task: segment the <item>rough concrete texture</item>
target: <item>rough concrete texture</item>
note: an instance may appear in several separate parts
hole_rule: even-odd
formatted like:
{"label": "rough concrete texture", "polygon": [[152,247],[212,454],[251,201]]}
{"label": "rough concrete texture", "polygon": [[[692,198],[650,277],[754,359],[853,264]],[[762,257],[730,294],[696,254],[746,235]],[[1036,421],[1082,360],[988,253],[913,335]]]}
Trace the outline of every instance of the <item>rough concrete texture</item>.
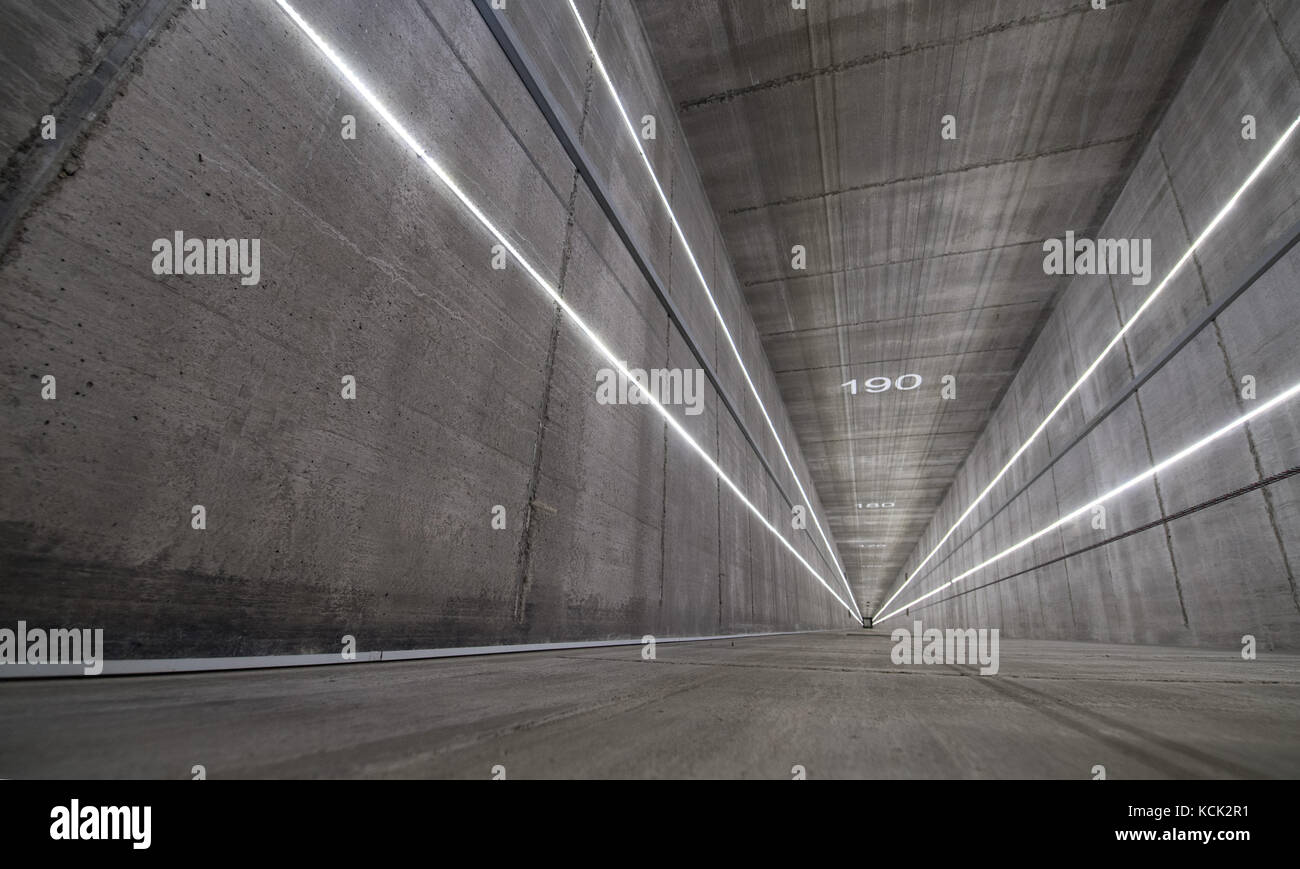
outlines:
{"label": "rough concrete texture", "polygon": [[[596,371],[607,364],[518,267],[491,269],[493,240],[364,104],[274,3],[247,0],[178,10],[87,134],[77,174],[59,179],[28,214],[3,263],[4,478],[0,510],[0,621],[103,627],[110,658],[331,652],[351,633],[362,650],[841,627],[852,618],[648,407],[596,404]],[[540,271],[632,367],[696,366],[480,17],[468,3],[421,0],[396,5],[304,0],[295,4]],[[681,247],[567,13],[540,15],[535,4],[510,4],[510,14],[632,225],[788,492],[796,489],[681,254]],[[659,114],[651,155],[796,468],[809,480],[777,388],[635,13],[626,2],[581,3],[632,115]],[[40,89],[5,75],[5,145],[25,135],[76,69],[70,59],[107,7],[87,2],[28,16],[0,39],[25,45],[34,30],[51,46]],[[789,509],[711,390],[701,416],[676,415],[829,581],[833,576],[807,534],[790,531]],[[155,276],[150,244],[179,230],[188,237],[261,238],[261,283],[243,287],[235,276]],[[57,376],[57,399],[40,399],[43,375]],[[192,506],[206,508],[207,530],[191,529]],[[356,116],[356,140],[340,136],[343,115]],[[356,376],[356,400],[341,398],[343,376]],[[506,529],[492,528],[493,506],[505,507]]]}
{"label": "rough concrete texture", "polygon": [[55,106],[59,104],[76,78],[105,52],[105,44],[115,36],[116,27],[127,4],[116,0],[84,0],[74,3],[35,3],[30,0],[1,0],[0,21],[5,22],[4,51],[0,56],[0,81],[5,82],[5,99],[0,105],[0,152],[6,160],[30,137],[37,136],[36,125]]}
{"label": "rough concrete texture", "polygon": [[[1223,2],[1111,2],[1104,11],[1076,1],[839,0],[807,4],[806,12],[778,2],[669,3],[641,0],[637,4],[675,100],[774,370],[861,604],[875,611],[1011,382],[1062,284],[1043,276],[1041,242],[1046,235],[1095,234]],[[889,389],[868,394],[862,381],[888,377]],[[956,398],[940,397],[945,375],[956,377]],[[792,246],[806,248],[806,268],[793,268]],[[950,114],[955,138],[942,138],[943,119]],[[861,388],[855,396],[841,386],[856,378]]]}
{"label": "rough concrete texture", "polygon": [[[1000,626],[1006,635],[1237,647],[1248,633],[1265,649],[1300,646],[1300,600],[1295,582],[1300,555],[1300,483],[1294,476],[1043,568],[1040,564],[1238,490],[1300,464],[1300,404],[1293,400],[1107,503],[1104,529],[1086,515],[917,606],[910,615],[932,623]],[[1296,304],[1300,256],[1294,249],[1033,486],[1008,504],[1013,492],[1063,450],[1088,418],[1101,409],[1211,305],[1230,292],[1267,246],[1300,220],[1300,141],[1294,138],[1017,464],[894,603],[907,603],[1079,507],[1300,381],[1300,312]],[[1149,295],[1300,112],[1300,83],[1294,45],[1300,12],[1294,3],[1228,3],[1101,229],[1104,238],[1151,238],[1155,262],[1150,285],[1137,287],[1126,276],[1058,278],[1070,284],[894,585],[905,579]],[[1257,139],[1242,138],[1245,114],[1255,115]],[[1256,398],[1243,398],[1244,377],[1254,378]],[[972,588],[1027,571],[978,591]]]}
{"label": "rough concrete texture", "polygon": [[855,631],[658,646],[656,661],[643,661],[638,647],[237,673],[19,682],[0,693],[0,777],[190,779],[193,765],[203,764],[208,778],[490,778],[504,765],[506,778],[792,778],[797,764],[809,779],[921,777],[1094,779],[1101,764],[1108,779],[1185,778],[1292,778],[1300,774],[1300,752],[1293,729],[1300,707],[1298,656],[1274,652],[1246,662],[1235,651],[1034,641],[1003,642],[997,676],[981,676],[968,665],[894,665],[887,634]]}

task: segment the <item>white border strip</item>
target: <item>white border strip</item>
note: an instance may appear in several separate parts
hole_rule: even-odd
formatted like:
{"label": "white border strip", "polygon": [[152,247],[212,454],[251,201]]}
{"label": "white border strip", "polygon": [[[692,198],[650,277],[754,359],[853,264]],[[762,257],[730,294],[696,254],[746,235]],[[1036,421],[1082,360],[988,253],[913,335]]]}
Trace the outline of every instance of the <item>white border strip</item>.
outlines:
{"label": "white border strip", "polygon": [[[294,654],[232,657],[117,660],[105,661],[101,676],[153,675],[174,673],[286,668],[464,657],[608,647],[641,646],[642,639],[561,642],[400,650],[358,651],[354,660],[343,659],[340,653],[326,654]],[[0,664],[0,682],[28,678],[76,677],[93,679],[99,676],[85,676],[83,664]],[[655,638],[655,644],[681,643],[822,633],[826,630],[807,630],[763,633],[749,633],[695,637]]]}

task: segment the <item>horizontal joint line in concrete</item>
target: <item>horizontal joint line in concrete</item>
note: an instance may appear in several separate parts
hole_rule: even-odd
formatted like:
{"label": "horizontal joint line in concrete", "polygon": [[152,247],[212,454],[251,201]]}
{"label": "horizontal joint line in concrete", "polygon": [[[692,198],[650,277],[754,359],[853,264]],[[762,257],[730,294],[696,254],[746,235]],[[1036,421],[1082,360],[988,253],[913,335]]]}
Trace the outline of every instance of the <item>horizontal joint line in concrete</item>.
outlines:
{"label": "horizontal joint line in concrete", "polygon": [[1017,307],[1041,307],[1047,300],[1029,300],[1031,301],[1012,302],[932,312],[921,312],[914,315],[853,322],[761,333],[762,338],[774,338],[818,332],[836,331],[860,327],[900,322],[912,323],[930,317],[948,316]]}
{"label": "horizontal joint line in concrete", "polygon": [[[800,280],[846,275],[855,272],[954,257],[983,254],[1020,247],[1039,246],[1043,243],[1041,239],[1029,240],[989,246],[981,248],[971,248],[907,258],[863,263],[820,272],[809,272],[797,275],[784,275],[773,278],[758,278],[744,282],[743,286],[747,288],[776,283],[788,283]],[[1099,226],[1091,225],[1075,231],[1079,237],[1090,237],[1098,234]]]}
{"label": "horizontal joint line in concrete", "polygon": [[[897,362],[910,362],[959,356],[965,357],[978,353],[990,353],[1020,351],[1019,346],[972,350],[965,353],[952,353],[925,355],[852,362],[850,363],[799,368],[778,369],[773,372],[778,376],[785,374],[830,370]],[[1001,374],[1004,372],[989,372],[995,374]]]}
{"label": "horizontal joint line in concrete", "polygon": [[[904,440],[920,438],[928,440],[932,435],[928,433],[922,433],[898,435],[893,434],[879,435],[858,435],[841,438],[828,438],[809,442],[810,446],[817,445],[843,443],[849,441],[858,442],[889,440]],[[982,429],[966,430],[942,433],[946,436],[971,435],[978,435],[982,433]],[[819,461],[826,461],[829,459],[823,458]]]}
{"label": "horizontal joint line in concrete", "polygon": [[[1030,15],[980,28],[965,35],[933,40],[892,50],[878,52],[769,80],[681,102],[678,107],[684,112],[709,104],[727,102],[740,96],[833,75],[863,66],[889,60],[919,52],[956,46],[1000,32],[1057,20],[1085,12],[1089,7],[1085,4],[1079,4],[1059,12]],[[1123,5],[1130,0],[1111,0],[1111,8]]]}
{"label": "horizontal joint line in concrete", "polygon": [[727,212],[728,216],[736,216],[766,209],[817,201],[852,193],[909,183],[914,183],[978,170],[1019,163],[1031,162],[1039,159],[1096,148],[1131,142],[1137,139],[1137,133],[1124,136],[1060,147],[1030,154],[1018,154],[1011,157],[985,161],[928,173],[920,173],[881,181],[865,183],[803,196],[794,196],[768,202],[734,208]]}

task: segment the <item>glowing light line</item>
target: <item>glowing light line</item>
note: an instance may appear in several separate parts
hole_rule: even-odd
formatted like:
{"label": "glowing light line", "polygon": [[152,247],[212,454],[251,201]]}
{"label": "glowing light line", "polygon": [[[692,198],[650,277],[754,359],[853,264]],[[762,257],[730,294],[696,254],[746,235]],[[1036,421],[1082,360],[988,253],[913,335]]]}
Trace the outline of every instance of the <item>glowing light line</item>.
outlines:
{"label": "glowing light line", "polygon": [[1069,513],[1052,523],[905,605],[899,607],[873,620],[877,624],[906,610],[910,607],[932,596],[1040,538],[1050,532],[1090,511],[1094,507],[1168,468],[1243,425],[1250,420],[1265,413],[1300,393],[1300,382],[1248,413],[1244,414],[1152,467]]}
{"label": "glowing light line", "polygon": [[[533,280],[559,307],[606,361],[631,382],[636,383],[630,371],[600,337],[518,250],[506,236],[472,200],[321,35],[285,0],[274,0],[278,5],[383,121],[420,159],[489,233],[503,246]],[[689,444],[715,474],[846,610],[861,619],[855,608],[850,606],[758,509],[675,417],[655,398],[642,389],[640,402],[652,406],[684,441]]]}
{"label": "glowing light line", "polygon": [[837,555],[820,522],[762,399],[750,375],[684,232],[658,179],[650,159],[641,145],[640,136],[632,122],[613,82],[573,0],[567,0],[574,18],[592,56],[595,65],[615,102],[625,126],[649,174],[655,189],[670,218],[672,224],[682,242],[684,250],[706,296],[735,359],[787,466],[835,567],[853,604],[853,610],[860,621],[862,616]]}
{"label": "glowing light line", "polygon": [[1090,377],[1109,353],[1123,338],[1171,281],[1186,264],[1201,245],[1214,231],[1243,195],[1280,151],[1300,124],[1298,116],[1285,131],[1233,195],[1182,255],[1163,279],[1070,388],[1060,399],[1051,411],[1011,457],[901,585],[893,592],[880,609],[885,610],[914,579],[954,532],[971,514],[1019,458],[1027,450],[1086,380]]}

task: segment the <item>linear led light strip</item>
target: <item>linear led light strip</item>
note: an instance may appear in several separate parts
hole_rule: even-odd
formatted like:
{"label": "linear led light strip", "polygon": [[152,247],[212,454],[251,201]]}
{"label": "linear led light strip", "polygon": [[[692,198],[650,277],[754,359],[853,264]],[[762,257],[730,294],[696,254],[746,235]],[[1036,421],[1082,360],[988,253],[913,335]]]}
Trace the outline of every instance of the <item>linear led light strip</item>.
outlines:
{"label": "linear led light strip", "polygon": [[593,58],[594,62],[612,97],[674,227],[683,244],[684,249],[751,392],[757,402],[765,421],[792,476],[807,509],[853,604],[853,610],[860,621],[863,617],[858,609],[846,576],[832,545],[820,523],[807,495],[744,362],[694,254],[690,244],[660,183],[648,155],[642,147],[640,137],[628,114],[613,82],[573,0],[568,0],[573,16]]}
{"label": "linear led light strip", "polygon": [[1116,496],[1173,465],[1241,426],[1250,420],[1267,412],[1300,393],[1300,383],[1296,383],[1284,392],[1252,411],[1243,415],[1106,493],[1078,508],[1049,525],[912,601],[874,620],[878,623],[894,616],[923,601],[1038,539],[1044,535],[1088,512],[1096,506]]}
{"label": "linear led light strip", "polygon": [[[636,382],[627,367],[561,296],[558,290],[549,283],[516,248],[511,242],[462,190],[447,173],[337,53],[286,0],[276,0],[277,5],[284,11],[400,139],[424,162],[465,207],[503,246],[542,290],[556,303],[606,360],[631,382]],[[641,401],[654,407],[671,427],[681,436],[773,535],[777,537],[802,565],[852,614],[856,614],[854,610],[755,506],[704,449],[690,435],[679,421],[654,397],[642,390]]]}
{"label": "linear led light strip", "polygon": [[1227,202],[1179,259],[1163,279],[1070,388],[1061,398],[1053,409],[1015,452],[994,478],[987,485],[881,608],[883,611],[913,581],[927,563],[983,500],[1017,460],[1030,446],[1080,387],[1093,373],[1112,349],[1116,346],[1210,235],[1279,152],[1300,123],[1300,117],[1297,117]]}

